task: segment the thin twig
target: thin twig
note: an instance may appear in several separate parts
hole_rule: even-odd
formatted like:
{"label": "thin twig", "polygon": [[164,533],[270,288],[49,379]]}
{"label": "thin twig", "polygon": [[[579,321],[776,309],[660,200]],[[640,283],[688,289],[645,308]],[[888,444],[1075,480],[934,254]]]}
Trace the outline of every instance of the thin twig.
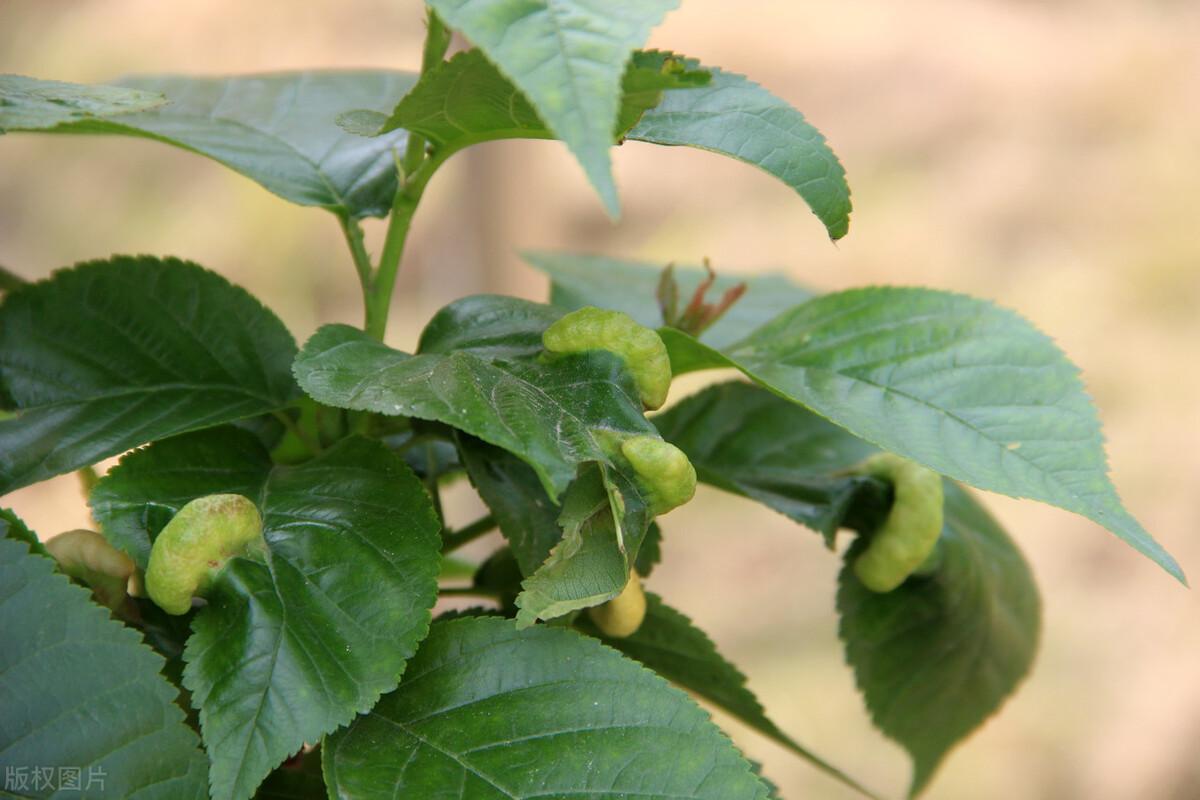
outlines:
{"label": "thin twig", "polygon": [[480,519],[456,531],[446,531],[443,535],[443,543],[442,550],[443,554],[451,552],[468,543],[488,533],[497,527],[497,522],[493,515],[489,514]]}

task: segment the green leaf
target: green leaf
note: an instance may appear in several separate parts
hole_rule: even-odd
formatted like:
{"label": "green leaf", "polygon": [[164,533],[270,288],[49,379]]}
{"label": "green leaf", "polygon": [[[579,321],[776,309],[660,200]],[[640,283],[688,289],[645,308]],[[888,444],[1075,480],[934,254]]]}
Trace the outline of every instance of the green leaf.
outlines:
{"label": "green leaf", "polygon": [[[422,136],[433,146],[439,159],[444,159],[463,148],[483,142],[504,139],[551,139],[555,137],[522,93],[490,63],[481,51],[473,49],[458,54],[425,73],[389,116],[363,110],[348,112],[339,117],[338,123],[346,130],[362,135],[375,136],[402,128]],[[709,73],[672,67],[680,62],[665,54],[650,52],[635,52],[625,72],[618,119],[609,143],[615,142],[638,121],[644,112],[661,102],[663,89],[701,86],[709,81]]]}
{"label": "green leaf", "polygon": [[531,467],[506,451],[486,444],[473,437],[460,436],[458,440],[460,456],[473,485],[494,516],[520,567],[521,575],[530,576],[545,562],[552,549],[562,538],[563,532],[558,520],[561,509],[550,499],[536,474]]}
{"label": "green leaf", "polygon": [[137,113],[163,105],[167,100],[162,94],[113,86],[76,84],[36,79],[18,75],[4,74],[0,76],[0,132],[11,130],[43,130],[64,123],[99,117]]}
{"label": "green leaf", "polygon": [[980,489],[1043,501],[1079,514],[1105,527],[1184,582],[1183,570],[1123,507],[1109,479],[1099,422],[1074,367],[1050,339],[1015,313],[967,296],[919,288],[873,287],[825,295],[785,312],[741,341],[717,351],[676,330],[662,332],[673,362],[693,368],[734,366],[771,391],[808,408],[871,443]]}
{"label": "green leaf", "polygon": [[545,139],[554,137],[521,92],[498,71],[478,49],[472,49],[457,54],[421,76],[411,91],[402,98],[390,115],[367,116],[363,111],[350,112],[339,119],[339,124],[363,135],[374,136],[401,129],[419,134],[436,149],[440,159],[475,143],[510,138]]}
{"label": "green leaf", "polygon": [[358,136],[373,137],[388,132],[383,130],[389,119],[389,115],[383,112],[366,109],[355,109],[340,113],[336,120],[338,125],[347,132]]}
{"label": "green leaf", "polygon": [[97,512],[108,534],[122,546],[153,536],[188,499],[216,492],[238,492],[255,499],[261,508],[268,551],[266,563],[239,558],[229,562],[195,618],[185,652],[184,684],[193,692],[212,765],[210,779],[214,798],[246,798],[281,760],[370,707],[381,693],[392,689],[428,626],[436,594],[441,526],[421,483],[399,458],[380,444],[357,438],[346,439],[315,459],[297,466],[271,466],[258,440],[245,431],[226,428],[163,441],[126,457],[97,488]]}
{"label": "green leaf", "polygon": [[609,461],[604,437],[611,433],[654,433],[653,426],[645,420],[638,392],[619,357],[598,351],[564,357],[547,363],[529,360],[490,360],[462,350],[413,356],[385,346],[359,330],[345,325],[330,325],[322,328],[306,343],[293,368],[303,389],[325,405],[439,421],[514,453],[533,468],[554,501],[574,477],[578,466],[586,461]]}
{"label": "green leaf", "polygon": [[260,494],[273,464],[261,442],[249,432],[228,425],[170,438],[128,454],[98,482],[89,496],[91,511],[110,544],[127,553],[142,571],[147,567],[152,543],[162,529],[181,508],[195,498],[215,494],[231,493],[253,498]]}
{"label": "green leaf", "polygon": [[764,785],[767,790],[767,796],[768,800],[783,800],[778,787],[771,779],[764,774],[762,763],[748,759],[753,772]]}
{"label": "green leaf", "polygon": [[[474,486],[497,519],[519,569],[518,581],[525,576],[521,598],[522,620],[549,619],[610,599],[622,590],[634,561],[641,575],[647,575],[660,557],[658,547],[660,532],[646,514],[645,501],[636,487],[616,474],[607,478],[616,492],[626,489],[617,504],[598,465],[589,465],[565,495],[562,509],[550,500],[533,470],[514,456],[469,437],[460,437],[460,452]],[[489,579],[485,582],[492,588],[508,589]],[[618,541],[616,526],[620,522],[622,533]]]}
{"label": "green leaf", "polygon": [[0,420],[0,494],[99,461],[146,442],[267,412],[285,405],[297,392],[289,370],[296,346],[282,323],[253,297],[213,273],[183,260],[121,256],[60,271],[44,282],[29,285],[7,296],[0,308],[0,379],[20,411],[14,419]]}
{"label": "green leaf", "polygon": [[562,537],[536,571],[522,582],[522,591],[516,599],[518,628],[532,625],[538,620],[548,620],[609,601],[624,589],[651,520],[646,501],[637,485],[618,471],[594,464],[586,467],[564,496],[559,522],[563,530]]}
{"label": "green leaf", "polygon": [[[524,252],[524,259],[551,278],[551,304],[568,311],[591,306],[622,311],[644,326],[658,328],[663,325],[663,317],[655,294],[665,264],[619,260],[605,257],[548,252]],[[798,286],[783,275],[767,274],[740,276],[720,273],[713,284],[712,292],[718,296],[739,283],[748,285],[745,294],[710,328],[703,333],[702,339],[715,347],[732,344],[779,314],[812,298],[812,293]],[[690,297],[705,276],[704,269],[694,266],[675,266],[674,272],[682,298]]]}
{"label": "green leaf", "polygon": [[0,508],[0,538],[12,539],[24,543],[34,554],[43,556],[50,557],[48,552],[37,537],[12,510]]}
{"label": "green leaf", "polygon": [[838,528],[850,525],[847,515],[866,506],[887,508],[889,487],[874,479],[845,472],[877,449],[811,412],[754,385],[734,381],[707,388],[653,418],[662,436],[686,452],[702,481],[759,502],[824,535],[831,547]]}
{"label": "green leaf", "polygon": [[[527,577],[518,603],[522,625],[609,600],[623,589],[650,521],[642,492],[618,449],[622,437],[655,432],[644,416],[640,397],[622,361],[611,353],[596,351],[542,360],[529,357],[541,351],[540,333],[560,312],[541,305],[485,296],[459,301],[438,314],[421,337],[422,355],[412,356],[391,349],[347,326],[329,326],[316,333],[296,362],[296,374],[307,392],[322,402],[343,407],[436,420],[510,452],[529,465],[541,486],[541,508],[536,519],[523,519],[511,491],[537,503],[533,487],[513,484],[526,478],[502,467],[496,475],[488,472],[486,452],[477,454],[474,477],[514,545],[515,556]],[[553,505],[583,467],[588,479],[577,481],[568,493],[561,518],[551,519]]]}
{"label": "green leaf", "polygon": [[206,761],[194,733],[184,725],[184,715],[174,702],[177,690],[160,675],[164,660],[143,645],[137,633],[109,617],[108,611],[90,601],[89,593],[55,571],[54,560],[31,554],[24,543],[0,537],[0,629],[4,629],[4,647],[0,649],[0,708],[0,767],[6,775],[5,788],[17,792],[15,773],[22,770],[31,781],[21,796],[45,797],[51,794],[29,774],[34,767],[50,768],[57,780],[59,768],[78,768],[87,796],[174,800],[206,798]]}
{"label": "green leaf", "polygon": [[690,334],[674,328],[661,328],[658,333],[667,348],[671,363],[672,373],[676,376],[699,370],[729,368],[738,369],[739,365],[714,346],[704,343]]}
{"label": "green leaf", "polygon": [[283,198],[297,204],[322,207],[345,217],[385,216],[389,211],[397,187],[394,154],[403,151],[408,135],[401,130],[372,140],[344,132],[335,122],[338,113],[355,106],[387,110],[416,82],[416,74],[378,70],[374,71],[313,71],[225,77],[137,76],[119,81],[125,87],[166,96],[170,103],[154,111],[67,123],[54,129],[55,133],[118,134],[149,138],[207,156],[253,180]]}
{"label": "green leaf", "polygon": [[791,738],[769,719],[759,701],[746,685],[746,676],[718,652],[714,643],[685,615],[666,605],[658,595],[646,592],[646,616],[640,628],[632,635],[622,638],[605,637],[587,618],[581,617],[577,624],[591,635],[602,638],[605,643],[648,667],[679,686],[717,706],[849,786],[867,795],[871,794],[842,772]]}
{"label": "green leaf", "polygon": [[951,482],[946,482],[946,519],[940,543],[942,558],[938,572],[927,578],[912,577],[893,592],[877,593],[866,589],[854,575],[850,565],[867,542],[860,538],[848,553],[840,578],[837,600],[846,655],[876,726],[910,752],[915,767],[909,796],[920,793],[949,749],[994,713],[1029,671],[1036,650],[1040,624],[1039,594],[1027,566],[1008,536],[969,494]]}
{"label": "green leaf", "polygon": [[609,150],[617,123],[622,90],[622,79],[634,49],[643,44],[654,26],[678,4],[678,0],[612,0],[601,5],[580,0],[490,0],[482,3],[469,0],[432,0],[428,3],[451,28],[461,31],[519,89],[556,137],[564,141],[583,167],[611,215],[616,215],[619,205],[611,171]]}
{"label": "green leaf", "polygon": [[655,566],[661,562],[662,555],[661,550],[662,532],[660,526],[655,522],[651,522],[636,556],[634,567],[640,576],[646,577],[651,574]]}
{"label": "green leaf", "polygon": [[[733,157],[766,171],[796,191],[804,199],[835,241],[848,232],[851,202],[844,169],[819,132],[792,106],[742,75],[711,68],[712,80],[706,88],[665,91],[662,102],[642,116],[637,125],[626,135],[628,139],[666,145],[691,146]],[[684,62],[687,69],[708,69],[689,59]]]}
{"label": "green leaf", "polygon": [[471,800],[605,797],[650,800],[763,800],[768,792],[741,755],[692,700],[660,678],[593,640],[568,630],[541,626],[517,632],[511,621],[497,618],[472,618],[436,623],[398,690],[385,697],[371,712],[325,741],[324,766],[332,797],[353,798],[388,796]]}
{"label": "green leaf", "polygon": [[542,333],[564,314],[561,310],[548,305],[500,295],[474,295],[457,300],[437,312],[422,331],[417,352],[423,354],[448,354],[458,350],[490,359],[528,358],[543,352]]}

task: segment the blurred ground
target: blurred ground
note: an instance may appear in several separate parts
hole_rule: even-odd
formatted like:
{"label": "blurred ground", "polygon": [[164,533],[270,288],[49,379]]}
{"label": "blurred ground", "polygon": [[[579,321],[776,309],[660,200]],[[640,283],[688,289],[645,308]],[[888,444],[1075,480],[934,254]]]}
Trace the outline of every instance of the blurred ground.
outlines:
{"label": "blurred ground", "polygon": [[[847,167],[856,205],[850,236],[833,247],[797,197],[753,169],[703,153],[630,144],[615,154],[625,216],[612,225],[560,144],[502,142],[458,156],[435,182],[419,217],[390,334],[394,344],[408,347],[432,310],[460,294],[486,289],[541,298],[545,282],[514,257],[523,248],[568,248],[620,256],[696,261],[709,255],[723,271],[784,268],[798,279],[827,290],[869,283],[919,284],[971,292],[1019,309],[1056,338],[1081,367],[1106,424],[1115,480],[1134,512],[1200,581],[1200,313],[1200,4],[1182,1],[1041,0],[798,2],[687,0],[651,41],[749,75],[797,105],[824,131]],[[1200,796],[1200,599],[1091,523],[1042,506],[993,497],[990,504],[1024,547],[1045,592],[1045,644],[1031,679],[1002,713],[951,757],[929,798],[1133,800]],[[122,252],[173,253],[205,264],[264,297],[302,340],[325,321],[358,322],[357,288],[334,221],[318,210],[295,208],[208,161],[142,141],[13,136],[0,139],[0,262],[31,279],[82,259]],[[841,659],[831,607],[836,563],[814,535],[744,501],[708,492],[666,519],[666,563],[649,584],[698,621],[744,670],[783,728],[882,792],[898,797],[908,777],[904,754],[872,732]],[[320,66],[413,66],[422,34],[418,2],[73,0],[0,1],[0,71],[91,83],[138,71],[221,73]],[[734,726],[736,738],[793,799],[852,796],[769,742]],[[4,499],[44,535],[87,523],[70,475]]]}

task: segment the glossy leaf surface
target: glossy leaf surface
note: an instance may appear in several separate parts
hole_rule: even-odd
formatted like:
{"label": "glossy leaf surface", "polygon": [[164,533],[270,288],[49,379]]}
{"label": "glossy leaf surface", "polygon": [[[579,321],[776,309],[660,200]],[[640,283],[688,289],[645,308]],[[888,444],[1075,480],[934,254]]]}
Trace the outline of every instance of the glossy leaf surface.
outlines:
{"label": "glossy leaf surface", "polygon": [[226,428],[165,440],[128,456],[97,487],[95,508],[105,528],[122,547],[152,539],[178,508],[193,497],[218,492],[242,493],[259,503],[268,551],[265,562],[237,557],[223,570],[195,619],[185,652],[184,682],[197,705],[212,767],[211,781],[214,798],[246,798],[282,760],[370,707],[380,694],[393,688],[428,626],[436,591],[440,546],[439,523],[424,488],[400,458],[373,441],[349,438],[315,459],[296,466],[271,466],[257,440],[246,431]]}
{"label": "glossy leaf surface", "polygon": [[1181,568],[1123,507],[1109,479],[1099,422],[1074,366],[1050,339],[1015,313],[967,296],[925,289],[881,287],[853,290],[822,296],[776,318],[724,353],[754,380],[828,418],[865,440],[978,488],[1040,500],[1083,515],[1104,526],[1182,581]]}
{"label": "glossy leaf surface", "polygon": [[845,430],[801,407],[750,383],[730,382],[705,389],[653,418],[663,437],[685,451],[703,482],[757,501],[818,532],[832,545],[837,529],[843,526],[851,510],[864,504],[886,508],[889,488],[879,481],[844,472],[875,452],[876,448],[847,434]]}
{"label": "glossy leaf surface", "polygon": [[413,356],[393,349],[346,325],[329,325],[319,330],[305,346],[295,364],[295,373],[303,389],[326,405],[429,419],[445,423],[517,455],[535,470],[552,499],[556,499],[575,475],[578,465],[588,461],[606,461],[610,458],[598,431],[654,432],[643,416],[640,398],[622,362],[614,355],[597,351],[544,362],[528,360],[485,359],[467,349]]}
{"label": "glossy leaf surface", "polygon": [[660,596],[647,592],[646,616],[638,630],[630,636],[622,638],[603,637],[589,620],[582,616],[577,624],[591,635],[599,636],[611,647],[638,661],[679,686],[712,703],[848,785],[861,790],[854,781],[784,733],[767,715],[759,701],[747,686],[747,678],[739,669],[720,654],[712,640],[685,615],[665,604]]}
{"label": "glossy leaf surface", "polygon": [[289,370],[296,346],[281,322],[248,293],[197,265],[174,259],[119,257],[73,267],[8,295],[0,308],[0,379],[20,413],[0,422],[0,493],[91,464],[152,440],[268,412],[284,406],[297,392]]}
{"label": "glossy leaf surface", "polygon": [[564,629],[541,626],[517,632],[510,620],[481,617],[435,623],[398,690],[385,697],[372,711],[326,741],[323,764],[332,796],[346,800],[384,795],[465,800],[532,800],[536,798],[635,797],[647,800],[762,800],[768,793],[744,759],[687,696],[657,676],[593,640]]}
{"label": "glossy leaf surface", "polygon": [[249,432],[228,426],[176,436],[127,454],[97,484],[89,495],[89,504],[93,515],[110,543],[131,556],[141,570],[147,567],[152,544],[160,531],[185,504],[199,497],[215,494],[237,494],[252,498],[258,497],[273,466],[264,446]]}
{"label": "glossy leaf surface", "polygon": [[532,575],[546,560],[554,546],[561,540],[563,532],[558,520],[562,509],[551,501],[535,472],[524,462],[504,450],[486,444],[472,437],[460,437],[459,450],[472,483],[494,516],[524,576]]}
{"label": "glossy leaf surface", "polygon": [[967,296],[921,288],[873,287],[823,295],[784,313],[730,346],[715,348],[679,331],[661,330],[675,372],[733,366],[764,387],[823,416],[866,441],[970,485],[1016,497],[1029,497],[1072,511],[1099,523],[1183,582],[1183,572],[1172,556],[1125,510],[1109,478],[1099,421],[1074,366],[1049,338],[1013,312]]}
{"label": "glossy leaf surface", "polygon": [[542,333],[563,315],[562,310],[548,305],[500,295],[474,295],[457,300],[438,311],[425,327],[419,340],[418,354],[449,354],[455,351],[464,351],[489,359],[532,358],[543,351]]}

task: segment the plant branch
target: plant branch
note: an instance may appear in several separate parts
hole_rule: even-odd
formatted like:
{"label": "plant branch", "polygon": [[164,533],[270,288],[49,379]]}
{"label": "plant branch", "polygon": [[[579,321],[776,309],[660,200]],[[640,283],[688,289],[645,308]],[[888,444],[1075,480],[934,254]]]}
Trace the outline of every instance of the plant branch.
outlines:
{"label": "plant branch", "polygon": [[297,437],[304,446],[314,457],[323,452],[319,442],[307,432],[302,429],[291,416],[284,411],[277,410],[272,413],[284,426],[287,430]]}
{"label": "plant branch", "polygon": [[502,595],[499,591],[478,587],[439,587],[439,594],[445,596],[477,596],[492,599],[498,602],[502,600]]}
{"label": "plant branch", "polygon": [[437,470],[437,458],[434,443],[425,443],[425,452],[426,473],[424,483],[432,501],[438,519],[442,521],[443,529],[445,524],[445,518],[441,501]]}
{"label": "plant branch", "polygon": [[398,455],[404,455],[415,447],[433,443],[443,442],[448,440],[432,432],[422,432],[424,433],[414,434],[406,441],[395,448],[394,452]]}
{"label": "plant branch", "polygon": [[359,222],[346,215],[339,214],[338,218],[344,236],[351,253],[362,290],[364,303],[364,309],[369,300],[373,269],[371,259],[365,245],[363,230]]}
{"label": "plant branch", "polygon": [[446,531],[443,535],[442,553],[448,553],[488,533],[497,527],[497,520],[489,514],[457,531]]}

